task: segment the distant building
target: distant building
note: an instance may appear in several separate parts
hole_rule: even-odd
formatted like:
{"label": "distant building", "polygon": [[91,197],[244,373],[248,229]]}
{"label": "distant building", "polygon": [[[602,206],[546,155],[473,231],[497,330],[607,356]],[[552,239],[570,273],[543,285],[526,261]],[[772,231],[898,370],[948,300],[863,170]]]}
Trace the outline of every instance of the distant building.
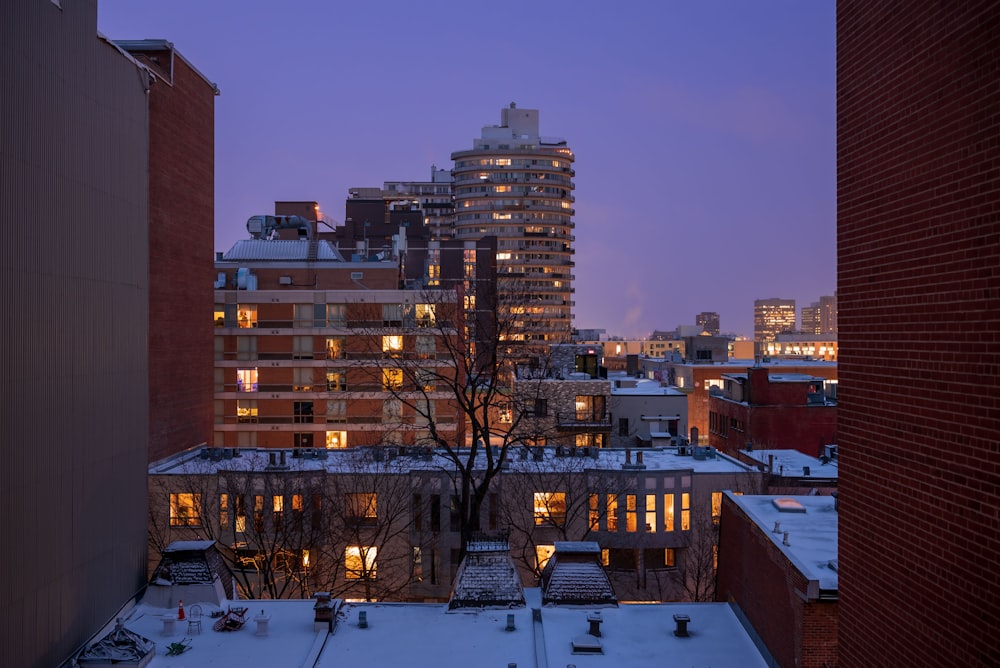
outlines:
{"label": "distant building", "polygon": [[804,334],[822,335],[827,334],[837,334],[837,300],[835,296],[822,296],[819,301],[813,302],[810,306],[801,308],[800,332]]}
{"label": "distant building", "polygon": [[523,313],[512,336],[516,340],[539,343],[568,341],[571,333],[573,298],[573,222],[574,155],[563,139],[539,135],[539,111],[531,109],[521,109],[512,104],[501,110],[501,125],[483,127],[481,136],[473,141],[473,149],[454,152],[453,187],[455,209],[454,234],[459,240],[472,240],[491,235],[498,239],[496,256],[502,300],[507,296]]}
{"label": "distant building", "polygon": [[[688,417],[689,429],[697,428],[702,444],[708,445],[709,421],[709,398],[712,388],[723,389],[723,374],[745,373],[748,366],[753,365],[753,360],[731,359],[724,363],[698,364],[686,362],[682,363],[641,357],[638,361],[639,372],[642,376],[672,385],[688,394]],[[804,374],[822,377],[828,382],[837,380],[837,363],[809,360],[783,360],[775,359],[761,364],[775,373]]]}
{"label": "distant building", "polygon": [[789,299],[771,298],[769,299],[759,299],[754,301],[754,340],[759,348],[768,342],[773,341],[779,333],[795,331],[796,327],[796,313],[795,300]]}
{"label": "distant building", "polygon": [[838,355],[838,342],[836,333],[821,334],[785,333],[776,335],[775,340],[767,343],[762,352],[763,357],[774,359],[792,359],[837,361]]}
{"label": "distant building", "polygon": [[720,334],[720,318],[718,312],[702,312],[696,315],[695,323],[705,331],[712,335],[717,336]]}
{"label": "distant building", "polygon": [[822,454],[824,445],[836,443],[836,425],[837,407],[835,395],[827,396],[825,377],[781,372],[761,366],[748,368],[742,373],[723,373],[723,386],[712,390],[709,395],[709,444],[732,455],[745,447],[776,449],[796,449],[816,457]]}
{"label": "distant building", "polygon": [[737,495],[727,491],[723,496],[716,600],[729,602],[753,629],[766,648],[770,664],[784,667],[821,668],[839,665],[838,646],[839,609],[838,518],[836,497],[822,496]]}
{"label": "distant building", "polygon": [[818,302],[813,302],[810,306],[801,308],[800,323],[799,331],[804,334],[817,335],[822,333],[820,307]]}

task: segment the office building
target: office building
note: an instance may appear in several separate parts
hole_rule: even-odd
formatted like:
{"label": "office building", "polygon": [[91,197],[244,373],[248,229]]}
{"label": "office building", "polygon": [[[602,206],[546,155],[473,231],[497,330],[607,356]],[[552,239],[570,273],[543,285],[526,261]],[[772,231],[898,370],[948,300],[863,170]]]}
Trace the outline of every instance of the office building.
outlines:
{"label": "office building", "polygon": [[837,7],[838,191],[838,300],[844,308],[839,324],[841,382],[838,431],[840,443],[840,666],[988,666],[1000,664],[1000,581],[993,566],[1000,548],[1000,404],[1000,238],[998,234],[1000,101],[996,64],[1000,58],[1000,4],[987,0],[953,3],[916,0],[905,5],[881,0],[840,0]]}
{"label": "office building", "polygon": [[454,234],[458,240],[471,240],[490,235],[497,237],[497,261],[501,308],[510,308],[517,319],[513,340],[542,343],[569,341],[571,332],[573,299],[573,222],[574,155],[563,139],[539,135],[539,111],[518,108],[513,104],[501,110],[501,125],[484,127],[481,136],[473,141],[473,149],[454,152],[453,187],[455,211]]}
{"label": "office building", "polygon": [[759,349],[762,345],[774,340],[778,333],[795,331],[796,325],[796,310],[795,301],[791,299],[771,298],[769,299],[759,299],[754,301],[754,340]]}
{"label": "office building", "polygon": [[695,322],[704,331],[715,336],[720,335],[720,318],[718,312],[702,312],[697,314]]}

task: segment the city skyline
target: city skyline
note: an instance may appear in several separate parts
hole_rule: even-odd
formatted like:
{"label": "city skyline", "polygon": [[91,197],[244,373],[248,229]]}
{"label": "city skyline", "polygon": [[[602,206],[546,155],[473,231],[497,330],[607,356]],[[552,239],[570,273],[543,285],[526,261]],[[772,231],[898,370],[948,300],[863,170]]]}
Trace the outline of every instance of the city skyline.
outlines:
{"label": "city skyline", "polygon": [[339,7],[303,2],[292,9],[219,2],[207,7],[187,1],[170,4],[99,0],[98,29],[110,39],[165,38],[222,91],[216,102],[216,250],[225,250],[246,235],[245,222],[252,215],[272,212],[276,200],[317,200],[328,217],[342,223],[348,188],[379,186],[386,180],[428,180],[432,165],[451,169],[450,153],[468,148],[483,126],[498,124],[497,111],[512,102],[540,111],[540,134],[566,138],[576,154],[575,326],[604,328],[611,335],[635,337],[693,322],[699,311],[719,312],[722,331],[752,335],[753,300],[779,295],[806,305],[835,290],[835,33],[833,3],[778,3],[762,8],[739,5],[697,7],[644,5],[639,21],[594,3],[507,4],[501,17],[490,7],[409,6],[402,3]]}

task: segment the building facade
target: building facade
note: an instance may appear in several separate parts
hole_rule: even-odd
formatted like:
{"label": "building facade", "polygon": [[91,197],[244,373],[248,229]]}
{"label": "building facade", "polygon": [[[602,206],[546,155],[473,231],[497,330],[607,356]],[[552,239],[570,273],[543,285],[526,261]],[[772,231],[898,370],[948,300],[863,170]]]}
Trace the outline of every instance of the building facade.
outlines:
{"label": "building facade", "polygon": [[[380,446],[371,448],[292,450],[241,448],[198,448],[150,465],[150,567],[159,562],[159,550],[176,540],[214,539],[231,566],[242,595],[258,598],[305,597],[318,589],[339,597],[372,600],[447,600],[458,567],[462,547],[455,479],[443,451],[411,446]],[[492,484],[479,521],[484,534],[505,537],[523,583],[535,584],[558,541],[597,540],[602,562],[621,600],[714,600],[716,535],[723,489],[759,493],[761,474],[753,468],[710,450],[663,448],[636,450],[518,446],[509,451],[508,461]]]}
{"label": "building facade", "polygon": [[512,102],[509,108],[501,109],[501,125],[484,127],[480,138],[474,140],[472,149],[453,152],[454,234],[460,240],[476,239],[489,235],[497,237],[497,262],[502,304],[506,300],[518,315],[518,331],[511,334],[516,340],[541,343],[569,341],[572,325],[574,248],[573,169],[574,155],[563,139],[539,136],[538,110],[518,109]]}
{"label": "building facade", "polygon": [[1000,635],[990,632],[1000,619],[1000,582],[991,566],[1000,547],[997,509],[1000,504],[1000,406],[1000,272],[998,138],[1000,94],[996,77],[1000,4],[986,0],[944,5],[928,0],[909,2],[904,13],[895,2],[840,0],[837,5],[838,195],[838,298],[844,309],[838,328],[842,350],[839,418],[841,515],[840,550],[840,666],[984,666],[1000,664]]}
{"label": "building facade", "polygon": [[793,332],[796,328],[796,309],[795,300],[789,299],[771,298],[754,300],[754,340],[758,348],[764,344],[775,339],[776,335],[783,332]]}
{"label": "building facade", "polygon": [[705,331],[714,336],[718,336],[720,333],[720,318],[718,312],[702,312],[696,315],[695,323]]}
{"label": "building facade", "polygon": [[743,373],[728,373],[723,375],[723,386],[709,392],[709,442],[711,446],[733,455],[745,448],[787,449],[798,450],[814,457],[823,455],[825,445],[836,443],[836,426],[837,408],[835,396],[828,396],[826,389],[827,381],[823,377],[793,373],[779,373],[765,367],[750,367]]}

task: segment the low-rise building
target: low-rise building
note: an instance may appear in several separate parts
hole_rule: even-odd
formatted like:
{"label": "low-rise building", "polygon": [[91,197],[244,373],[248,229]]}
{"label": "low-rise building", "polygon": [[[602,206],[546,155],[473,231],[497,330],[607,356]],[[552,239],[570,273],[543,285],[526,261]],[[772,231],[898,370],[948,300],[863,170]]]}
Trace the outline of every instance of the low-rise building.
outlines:
{"label": "low-rise building", "polygon": [[797,449],[815,457],[820,457],[826,444],[836,443],[836,399],[827,396],[824,378],[807,374],[779,373],[762,366],[753,366],[740,373],[723,374],[723,388],[713,388],[709,397],[709,443],[715,448],[733,454],[744,448]]}
{"label": "low-rise building", "polygon": [[783,667],[824,668],[838,665],[838,529],[836,496],[817,496],[736,495],[728,492],[723,497],[720,535],[717,600],[728,602],[748,627],[753,629],[766,651],[771,665]]}
{"label": "low-rise building", "polygon": [[686,393],[652,380],[630,377],[620,373],[611,376],[611,402],[610,406],[611,434],[611,446],[616,447],[630,447],[671,444],[672,438],[687,434],[687,412],[688,398]]}

